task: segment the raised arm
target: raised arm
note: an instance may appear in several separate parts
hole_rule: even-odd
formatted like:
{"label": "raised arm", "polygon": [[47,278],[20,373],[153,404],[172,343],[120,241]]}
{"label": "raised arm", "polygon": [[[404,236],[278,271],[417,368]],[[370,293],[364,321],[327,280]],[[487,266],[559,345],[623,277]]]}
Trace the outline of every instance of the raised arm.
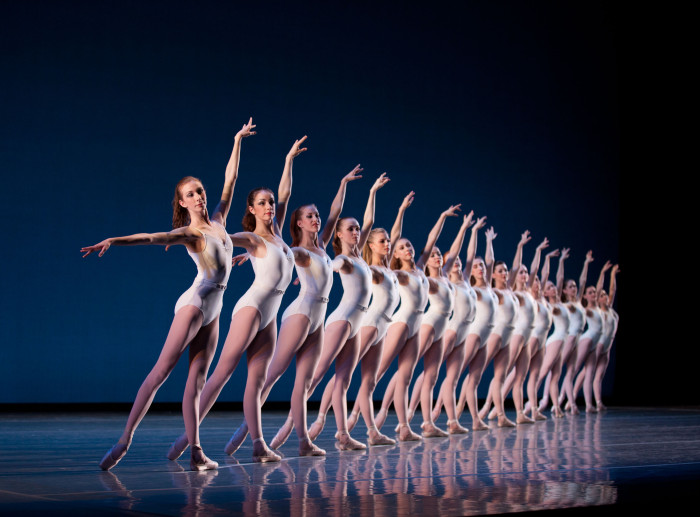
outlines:
{"label": "raised arm", "polygon": [[300,154],[306,151],[306,147],[301,148],[301,144],[307,139],[306,135],[300,139],[296,140],[287,155],[285,161],[285,165],[278,189],[278,195],[276,211],[277,226],[276,231],[281,237],[281,228],[283,227],[285,219],[292,187],[292,167],[294,159]]}
{"label": "raised arm", "polygon": [[343,207],[347,184],[352,181],[362,178],[359,173],[363,170],[358,163],[355,168],[342,178],[339,189],[332,203],[328,218],[321,233],[320,240],[320,245],[324,250],[333,237],[333,233],[338,219]]}
{"label": "raised arm", "polygon": [[252,123],[252,116],[246,125],[245,123],[240,131],[235,135],[233,148],[225,173],[225,179],[220,200],[215,209],[211,219],[218,222],[224,226],[226,225],[226,220],[230,207],[235,185],[238,175],[240,156],[241,143],[243,138],[257,134],[253,129],[257,126]]}
{"label": "raised arm", "polygon": [[519,270],[522,263],[522,253],[524,245],[532,239],[529,235],[529,230],[526,230],[521,236],[521,238],[516,248],[516,252],[513,261],[511,270],[511,274],[508,275],[507,287],[510,289],[514,285],[518,270]]}
{"label": "raised arm", "polygon": [[611,262],[608,259],[603,266],[599,275],[598,281],[596,285],[596,296],[598,296],[604,287],[605,274],[612,266]]}
{"label": "raised arm", "polygon": [[528,280],[528,286],[531,286],[538,272],[541,258],[541,254],[542,250],[549,246],[549,240],[545,237],[543,241],[537,246],[533,260],[531,264],[529,277]]}
{"label": "raised arm", "polygon": [[441,213],[436,223],[430,232],[425,246],[421,255],[416,263],[418,268],[422,269],[425,265],[426,262],[429,257],[433,247],[437,241],[443,228],[445,219],[448,217],[457,216],[457,212],[460,210],[461,204],[450,206],[449,209]]}
{"label": "raised arm", "polygon": [[[560,257],[556,277],[556,283],[557,293],[559,301],[561,301],[562,297],[563,290],[565,277],[564,272],[564,262],[569,256],[570,248],[563,248]],[[542,280],[543,286],[547,279],[543,275]]]}
{"label": "raised arm", "polygon": [[586,256],[579,281],[579,288],[577,296],[577,301],[581,303],[584,293],[586,284],[588,269],[588,265],[594,260],[592,255],[592,251],[589,250],[586,255]]}
{"label": "raised arm", "polygon": [[390,239],[390,251],[388,256],[392,258],[396,243],[401,238],[402,232],[402,227],[404,215],[406,210],[412,203],[415,195],[414,191],[411,191],[404,199],[399,208],[396,220],[391,230]]}
{"label": "raised arm", "polygon": [[448,275],[456,259],[461,251],[467,229],[473,224],[473,211],[470,211],[469,214],[463,216],[463,222],[453,243],[448,253],[448,257],[443,266],[443,273]]}
{"label": "raised arm", "polygon": [[361,251],[369,236],[371,230],[374,223],[376,191],[383,187],[383,186],[391,180],[386,176],[386,173],[382,173],[377,179],[371,188],[364,216],[358,247]]}
{"label": "raised arm", "polygon": [[172,246],[178,244],[186,245],[195,243],[201,238],[201,234],[186,226],[167,232],[147,233],[141,233],[119,237],[108,238],[92,246],[83,247],[80,251],[84,253],[83,259],[94,252],[99,252],[97,256],[102,257],[107,250],[112,246],[158,245]]}
{"label": "raised arm", "polygon": [[617,287],[616,286],[616,276],[619,272],[619,265],[615,264],[611,270],[610,276],[609,297],[610,300],[609,305],[611,308],[613,305],[614,299],[616,292]]}
{"label": "raised arm", "polygon": [[472,229],[471,235],[467,250],[467,255],[464,264],[463,276],[468,279],[471,272],[473,262],[476,255],[478,236],[478,230],[485,226],[486,216],[477,219],[477,220]]}
{"label": "raised arm", "polygon": [[[550,265],[550,260],[551,258],[559,255],[559,250],[553,250],[545,255],[542,269],[541,282],[541,286],[540,293],[542,293],[544,286],[547,281],[549,277]],[[534,280],[534,277],[531,278]]]}
{"label": "raised arm", "polygon": [[492,227],[485,232],[486,242],[486,250],[484,258],[484,262],[486,267],[485,283],[490,287],[494,266],[494,255],[492,242],[497,236],[497,235]]}

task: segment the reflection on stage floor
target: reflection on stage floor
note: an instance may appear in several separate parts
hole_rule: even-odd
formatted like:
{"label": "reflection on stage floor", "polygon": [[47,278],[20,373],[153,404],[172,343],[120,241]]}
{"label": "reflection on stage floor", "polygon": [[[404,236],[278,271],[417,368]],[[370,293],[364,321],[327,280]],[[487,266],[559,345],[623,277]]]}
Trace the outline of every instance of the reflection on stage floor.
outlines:
{"label": "reflection on stage floor", "polygon": [[[200,438],[207,454],[221,464],[217,471],[190,472],[187,452],[177,463],[164,458],[170,442],[183,430],[180,414],[156,411],[146,416],[126,457],[110,472],[101,472],[96,464],[120,434],[127,414],[97,413],[6,413],[0,416],[0,513],[6,515],[51,514],[79,515],[106,514],[195,516],[236,514],[289,515],[471,515],[576,508],[671,507],[688,501],[700,483],[700,409],[631,409],[615,408],[601,414],[582,414],[503,430],[492,425],[491,430],[349,452],[336,450],[332,417],[316,443],[328,452],[325,458],[298,457],[296,435],[280,448],[284,460],[271,464],[253,464],[250,438],[232,458],[222,453],[223,446],[242,419],[241,412],[215,411],[204,421]],[[263,412],[264,431],[269,441],[286,417],[286,412]],[[390,415],[383,431],[389,435],[397,420]],[[361,422],[352,434],[358,439],[365,434]]]}

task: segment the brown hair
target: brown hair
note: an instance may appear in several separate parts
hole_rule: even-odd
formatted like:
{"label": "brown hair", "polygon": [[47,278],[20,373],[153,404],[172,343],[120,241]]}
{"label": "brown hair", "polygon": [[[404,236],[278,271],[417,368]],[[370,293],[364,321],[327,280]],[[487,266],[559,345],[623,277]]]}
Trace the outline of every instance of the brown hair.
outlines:
{"label": "brown hair", "polygon": [[[428,261],[432,252],[432,250],[431,249],[429,256],[427,261],[426,259],[426,263],[424,267],[424,272],[427,277],[430,277],[430,271],[428,267]],[[438,251],[442,254],[437,246],[433,246],[433,248],[438,249]],[[443,257],[443,267],[445,262],[444,255],[442,255]],[[422,251],[421,254],[423,253]]]}
{"label": "brown hair", "polygon": [[[503,265],[506,269],[507,270],[508,269],[506,263],[503,261],[496,261],[494,264],[493,268],[493,272],[499,265]],[[492,277],[491,282],[491,287],[495,287],[495,281]]]}
{"label": "brown hair", "polygon": [[570,278],[570,279],[565,280],[562,290],[561,299],[562,303],[576,302],[575,301],[577,300],[573,300],[569,301],[565,292],[566,287],[570,282],[574,282],[574,284],[577,284],[575,280]]}
{"label": "brown hair", "polygon": [[252,190],[248,193],[247,202],[244,215],[242,221],[242,226],[244,231],[248,231],[250,232],[254,231],[256,226],[255,217],[249,210],[249,207],[252,207],[256,196],[260,191],[267,191],[274,195],[271,190],[265,187],[259,187]]}
{"label": "brown hair", "polygon": [[[302,236],[302,232],[297,223],[301,218],[302,213],[305,208],[312,207],[317,209],[314,204],[310,204],[306,205],[303,205],[295,210],[291,215],[290,226],[290,231],[292,238],[292,242],[291,246],[294,247],[299,246]],[[314,242],[315,245],[318,246],[318,236],[316,235]]]}
{"label": "brown hair", "polygon": [[[388,236],[388,232],[383,228],[373,228],[370,233],[362,251],[362,257],[367,264],[371,265],[372,261],[373,252],[369,245],[370,241],[374,242],[374,239],[379,232],[383,233]],[[388,257],[384,256],[382,260],[382,265],[388,268],[390,263]]]}
{"label": "brown hair", "polygon": [[[476,256],[472,262],[472,267],[479,261],[485,264],[484,260],[481,256]],[[471,286],[474,286],[476,283],[476,279],[470,271],[470,275],[469,280]]]}
{"label": "brown hair", "polygon": [[344,217],[338,219],[335,226],[333,235],[332,244],[333,249],[336,256],[342,254],[342,244],[340,239],[337,234],[339,230],[341,223],[346,220],[351,219],[355,219],[351,217]]}
{"label": "brown hair", "polygon": [[[401,260],[392,255],[392,257],[390,261],[390,266],[392,270],[397,270],[401,269]],[[410,242],[407,238],[403,237],[402,238],[410,243]],[[396,244],[397,245],[401,239],[398,240]],[[394,249],[395,253],[396,249]]]}
{"label": "brown hair", "polygon": [[180,205],[179,201],[182,199],[181,188],[184,184],[194,181],[201,183],[201,182],[198,178],[191,176],[186,176],[179,181],[176,186],[172,203],[173,210],[172,225],[173,229],[175,229],[186,226],[190,224],[190,219],[188,210],[184,207]]}

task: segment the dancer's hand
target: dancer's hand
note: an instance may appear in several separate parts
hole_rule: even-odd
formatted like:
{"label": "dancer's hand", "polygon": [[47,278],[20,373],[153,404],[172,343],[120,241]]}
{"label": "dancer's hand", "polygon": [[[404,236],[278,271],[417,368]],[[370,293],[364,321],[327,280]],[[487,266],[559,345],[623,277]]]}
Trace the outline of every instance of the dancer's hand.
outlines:
{"label": "dancer's hand", "polygon": [[546,254],[546,257],[553,258],[551,257],[556,257],[560,255],[560,251],[559,249],[555,249]]}
{"label": "dancer's hand", "polygon": [[524,231],[518,244],[518,246],[523,246],[528,242],[531,240],[530,234],[529,230],[525,230],[527,231]]}
{"label": "dancer's hand", "polygon": [[308,138],[305,134],[301,139],[296,140],[288,153],[287,158],[288,159],[292,160],[300,154],[308,150],[306,147],[300,147],[303,142]]}
{"label": "dancer's hand", "polygon": [[250,257],[250,255],[247,251],[246,253],[240,254],[236,256],[232,257],[232,266],[241,265],[248,261]]}
{"label": "dancer's hand", "polygon": [[257,126],[252,123],[252,117],[250,117],[248,123],[244,124],[238,132],[235,137],[237,139],[241,139],[250,136],[255,135],[257,132],[252,130]]}
{"label": "dancer's hand", "polygon": [[593,261],[594,261],[593,255],[592,254],[592,250],[589,250],[586,255],[585,262],[585,263],[589,263]]}
{"label": "dancer's hand", "polygon": [[414,199],[415,193],[416,192],[412,191],[407,194],[403,200],[401,205],[400,208],[405,209],[409,207],[412,203]]}
{"label": "dancer's hand", "polygon": [[497,232],[496,234],[493,227],[490,227],[485,233],[485,237],[488,238],[486,239],[491,241],[494,240],[497,236]]}
{"label": "dancer's hand", "polygon": [[104,240],[99,243],[92,246],[83,247],[80,251],[85,254],[82,257],[84,258],[91,254],[91,253],[99,251],[98,257],[102,257],[104,254],[110,247],[114,239],[109,238]]}
{"label": "dancer's hand", "polygon": [[355,180],[360,179],[363,177],[359,173],[363,171],[363,168],[361,168],[360,164],[357,164],[347,175],[342,178],[341,182],[344,183],[348,183]]}
{"label": "dancer's hand", "polygon": [[537,246],[537,249],[542,250],[548,247],[549,246],[549,242],[547,238],[545,237],[543,241]]}
{"label": "dancer's hand", "polygon": [[564,260],[568,258],[569,258],[570,250],[570,248],[562,248],[560,261],[561,260]]}
{"label": "dancer's hand", "polygon": [[619,264],[615,264],[612,268],[611,274],[614,275],[618,274],[619,272]]}
{"label": "dancer's hand", "polygon": [[606,261],[602,268],[602,272],[604,272],[611,268],[612,267],[612,263],[608,260],[609,261]]}
{"label": "dancer's hand", "polygon": [[455,218],[458,214],[456,213],[461,210],[461,202],[460,204],[449,206],[451,207],[442,213],[447,217],[451,217],[455,216]]}
{"label": "dancer's hand", "polygon": [[473,223],[474,225],[473,217],[474,213],[473,210],[467,214],[463,216],[463,223],[462,223],[465,228],[465,230],[469,228]]}
{"label": "dancer's hand", "polygon": [[483,216],[483,217],[477,219],[477,220],[472,228],[472,231],[477,231],[485,226],[485,221],[486,223],[487,216]]}
{"label": "dancer's hand", "polygon": [[371,188],[371,191],[376,191],[381,188],[387,183],[390,181],[390,178],[386,177],[386,172],[383,172],[377,179]]}

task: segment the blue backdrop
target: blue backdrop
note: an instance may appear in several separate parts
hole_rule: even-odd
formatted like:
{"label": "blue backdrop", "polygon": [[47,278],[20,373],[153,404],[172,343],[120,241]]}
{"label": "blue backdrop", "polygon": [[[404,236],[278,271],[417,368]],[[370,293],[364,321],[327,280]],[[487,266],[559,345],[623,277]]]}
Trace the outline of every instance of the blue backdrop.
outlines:
{"label": "blue backdrop", "polygon": [[[184,248],[114,247],[102,258],[81,258],[79,248],[110,236],[170,229],[173,186],[184,175],[200,176],[212,199],[218,196],[236,130],[252,115],[259,134],[244,141],[239,178],[227,227],[238,232],[248,190],[261,185],[277,188],[285,154],[295,139],[307,134],[309,151],[295,161],[291,208],[314,201],[325,218],[341,177],[358,162],[365,168],[364,179],[349,186],[344,213],[361,217],[373,178],[386,170],[392,181],[378,193],[376,225],[389,227],[406,192],[416,190],[415,202],[406,215],[404,232],[420,250],[438,214],[454,202],[487,217],[497,232],[495,257],[511,262],[520,233],[528,228],[534,236],[524,255],[529,266],[537,242],[548,236],[553,247],[572,247],[566,275],[577,278],[587,249],[595,251],[589,282],[594,283],[604,260],[618,261],[620,161],[616,24],[602,4],[495,2],[451,6],[435,2],[418,7],[357,2],[336,4],[177,2],[4,2],[0,6],[0,59],[2,87],[0,150],[8,218],[2,252],[0,403],[129,402],[156,359],[169,328],[176,299],[191,283],[196,271]],[[235,302],[253,280],[249,263],[233,270],[221,320],[221,347]],[[180,364],[155,401],[179,401],[184,388],[185,364]],[[241,401],[246,374],[242,363],[223,392],[220,400]],[[289,400],[293,369],[274,388],[270,400]],[[448,248],[460,224],[456,218],[447,222],[438,246]],[[338,302],[342,289],[336,276],[329,308]],[[295,297],[298,288],[289,287],[283,307]],[[624,286],[618,296],[618,311],[623,304]]]}

